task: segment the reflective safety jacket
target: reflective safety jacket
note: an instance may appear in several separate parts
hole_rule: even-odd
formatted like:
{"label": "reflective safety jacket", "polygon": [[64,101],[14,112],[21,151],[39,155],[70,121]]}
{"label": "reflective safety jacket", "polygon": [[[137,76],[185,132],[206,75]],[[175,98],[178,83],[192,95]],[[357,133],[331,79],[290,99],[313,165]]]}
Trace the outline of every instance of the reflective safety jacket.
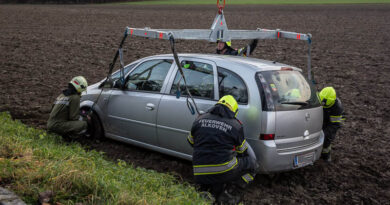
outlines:
{"label": "reflective safety jacket", "polygon": [[[248,144],[244,137],[242,123],[234,117],[234,113],[225,106],[223,105],[217,104],[207,113],[200,115],[193,124],[190,134],[187,139],[194,149],[193,154],[193,169],[195,177],[195,181],[198,183],[208,184],[225,182],[230,180],[228,176],[231,170],[238,166],[240,159],[236,159],[238,154],[242,154],[248,149]],[[243,167],[247,165],[239,165]]]}
{"label": "reflective safety jacket", "polygon": [[339,128],[341,128],[342,123],[343,119],[343,109],[341,101],[337,98],[334,105],[332,107],[323,109],[323,131],[325,135],[325,139],[323,147],[325,148],[329,147],[331,143],[334,139]]}
{"label": "reflective safety jacket", "polygon": [[[252,54],[257,45],[258,41],[259,40],[255,39],[253,40],[252,40],[250,44],[249,44],[245,47],[243,47],[239,49],[234,49],[228,46],[227,45],[227,49],[223,55],[243,56],[246,56],[248,47],[250,50],[250,54]],[[217,54],[221,54],[221,51],[217,50],[216,52]]]}

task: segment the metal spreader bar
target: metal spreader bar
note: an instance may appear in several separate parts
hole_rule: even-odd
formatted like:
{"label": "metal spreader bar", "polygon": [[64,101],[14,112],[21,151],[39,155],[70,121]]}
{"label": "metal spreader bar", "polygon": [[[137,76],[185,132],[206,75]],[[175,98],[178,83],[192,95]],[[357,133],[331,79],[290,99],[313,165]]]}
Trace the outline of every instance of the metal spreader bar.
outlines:
{"label": "metal spreader bar", "polygon": [[210,29],[162,29],[140,28],[133,28],[127,27],[127,34],[130,36],[136,36],[152,38],[168,40],[170,33],[175,39],[192,40],[206,40],[211,42],[215,42],[218,40],[225,42],[232,40],[238,40],[261,39],[276,39],[283,38],[301,40],[308,40],[311,38],[311,34],[306,34],[286,31],[278,30],[271,30],[258,28],[257,30],[229,30],[226,23],[223,12],[222,10],[221,12],[217,14]]}
{"label": "metal spreader bar", "polygon": [[309,32],[308,34],[294,32],[284,31],[278,29],[274,30],[264,29],[259,28],[256,30],[229,30],[223,15],[223,11],[216,16],[212,25],[210,29],[162,29],[140,28],[134,28],[126,27],[126,35],[130,36],[135,36],[159,39],[169,40],[171,36],[175,39],[190,40],[206,40],[212,42],[216,42],[219,40],[225,42],[233,40],[240,40],[263,39],[283,39],[281,38],[289,39],[302,40],[308,42],[308,79],[314,81],[313,76],[311,70],[311,40],[312,36]]}
{"label": "metal spreader bar", "polygon": [[133,28],[127,27],[127,34],[130,36],[134,36],[151,38],[169,40],[170,33],[175,39],[190,40],[206,40],[211,42],[215,42],[218,40],[224,41],[237,40],[262,39],[278,39],[282,38],[299,40],[303,40],[307,41],[311,38],[311,34],[307,34],[292,32],[277,30],[260,29],[254,30],[228,30],[196,29],[162,29],[140,28]]}
{"label": "metal spreader bar", "polygon": [[196,40],[209,40],[209,38],[211,31],[208,29],[163,29],[137,28],[133,28],[127,27],[127,34],[130,36],[135,36],[151,38],[169,40],[170,36],[171,33],[175,39]]}

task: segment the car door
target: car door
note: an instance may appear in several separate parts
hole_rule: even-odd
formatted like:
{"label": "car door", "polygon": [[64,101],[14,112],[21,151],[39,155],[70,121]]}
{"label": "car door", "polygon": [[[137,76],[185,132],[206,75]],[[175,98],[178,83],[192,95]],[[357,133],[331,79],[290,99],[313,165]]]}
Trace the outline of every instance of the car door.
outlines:
{"label": "car door", "polygon": [[[104,126],[104,130],[109,132],[110,134],[110,126],[111,124],[107,118],[107,104],[111,94],[112,90],[118,90],[120,85],[116,83],[119,82],[119,81],[122,75],[120,71],[121,70],[118,70],[112,74],[109,79],[110,80],[103,79],[105,80],[101,81],[102,84],[96,86],[98,86],[102,89],[99,94],[97,105],[100,109],[102,111],[102,115],[99,116],[101,119]],[[138,60],[128,65],[123,69],[123,74],[126,75],[138,64]]]}
{"label": "car door", "polygon": [[137,141],[154,145],[157,145],[156,126],[156,121],[157,111],[162,95],[161,91],[164,87],[164,83],[172,66],[172,59],[150,59],[142,62],[130,73],[126,79],[124,89],[117,89],[112,91],[107,107],[107,117],[110,123],[108,136],[121,137]]}
{"label": "car door", "polygon": [[[192,115],[187,106],[187,95],[181,75],[176,66],[167,87],[166,94],[162,98],[159,106],[157,118],[157,133],[159,141],[159,145],[164,148],[186,154],[192,155],[192,147],[187,142],[187,137],[197,114]],[[188,87],[200,111],[206,111],[216,103],[218,98],[218,91],[216,85],[217,81],[216,72],[216,66],[214,62],[201,59],[185,58],[181,58],[181,63]],[[180,97],[177,99],[177,93],[179,87],[180,89]]]}

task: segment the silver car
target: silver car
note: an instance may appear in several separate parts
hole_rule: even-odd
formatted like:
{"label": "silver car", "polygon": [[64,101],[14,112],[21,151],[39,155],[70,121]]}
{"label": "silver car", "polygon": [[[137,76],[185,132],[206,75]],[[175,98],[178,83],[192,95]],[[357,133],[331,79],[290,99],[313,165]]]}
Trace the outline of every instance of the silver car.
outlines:
{"label": "silver car", "polygon": [[[180,59],[189,90],[193,96],[200,112],[205,112],[216,103],[220,97],[228,94],[233,95],[239,104],[239,112],[237,118],[243,123],[245,136],[253,148],[260,164],[262,173],[269,173],[290,170],[311,164],[320,158],[324,136],[322,130],[323,115],[315,87],[303,76],[300,69],[280,63],[252,58],[220,55],[190,54],[179,54]],[[157,55],[141,59],[127,65],[124,70],[125,82],[118,83],[121,75],[119,71],[112,74],[110,81],[102,81],[88,87],[87,91],[83,93],[81,100],[81,109],[93,109],[93,118],[95,129],[94,136],[103,136],[188,160],[192,160],[192,147],[187,143],[186,139],[196,115],[192,115],[188,108],[187,97],[183,81],[172,55]]]}

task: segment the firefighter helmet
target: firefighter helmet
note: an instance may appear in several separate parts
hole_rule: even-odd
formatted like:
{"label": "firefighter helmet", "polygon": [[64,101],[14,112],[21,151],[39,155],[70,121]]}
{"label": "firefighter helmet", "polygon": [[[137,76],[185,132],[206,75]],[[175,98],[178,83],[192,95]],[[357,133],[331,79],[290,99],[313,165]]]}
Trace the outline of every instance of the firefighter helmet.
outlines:
{"label": "firefighter helmet", "polygon": [[319,94],[320,100],[324,108],[328,108],[334,105],[334,104],[336,100],[336,92],[334,88],[332,87],[324,87]]}
{"label": "firefighter helmet", "polygon": [[88,85],[86,79],[82,76],[76,76],[78,77],[74,77],[70,82],[70,84],[72,84],[78,93],[81,93],[86,90],[86,89]]}
{"label": "firefighter helmet", "polygon": [[230,95],[226,95],[219,99],[218,104],[220,104],[224,105],[230,109],[231,111],[235,113],[235,117],[237,115],[238,111],[238,104],[236,100],[235,100],[233,96]]}
{"label": "firefighter helmet", "polygon": [[[231,45],[231,41],[232,40],[228,41],[225,42],[226,46],[231,47],[232,43]],[[218,38],[217,41],[217,43],[221,41],[222,40]]]}

